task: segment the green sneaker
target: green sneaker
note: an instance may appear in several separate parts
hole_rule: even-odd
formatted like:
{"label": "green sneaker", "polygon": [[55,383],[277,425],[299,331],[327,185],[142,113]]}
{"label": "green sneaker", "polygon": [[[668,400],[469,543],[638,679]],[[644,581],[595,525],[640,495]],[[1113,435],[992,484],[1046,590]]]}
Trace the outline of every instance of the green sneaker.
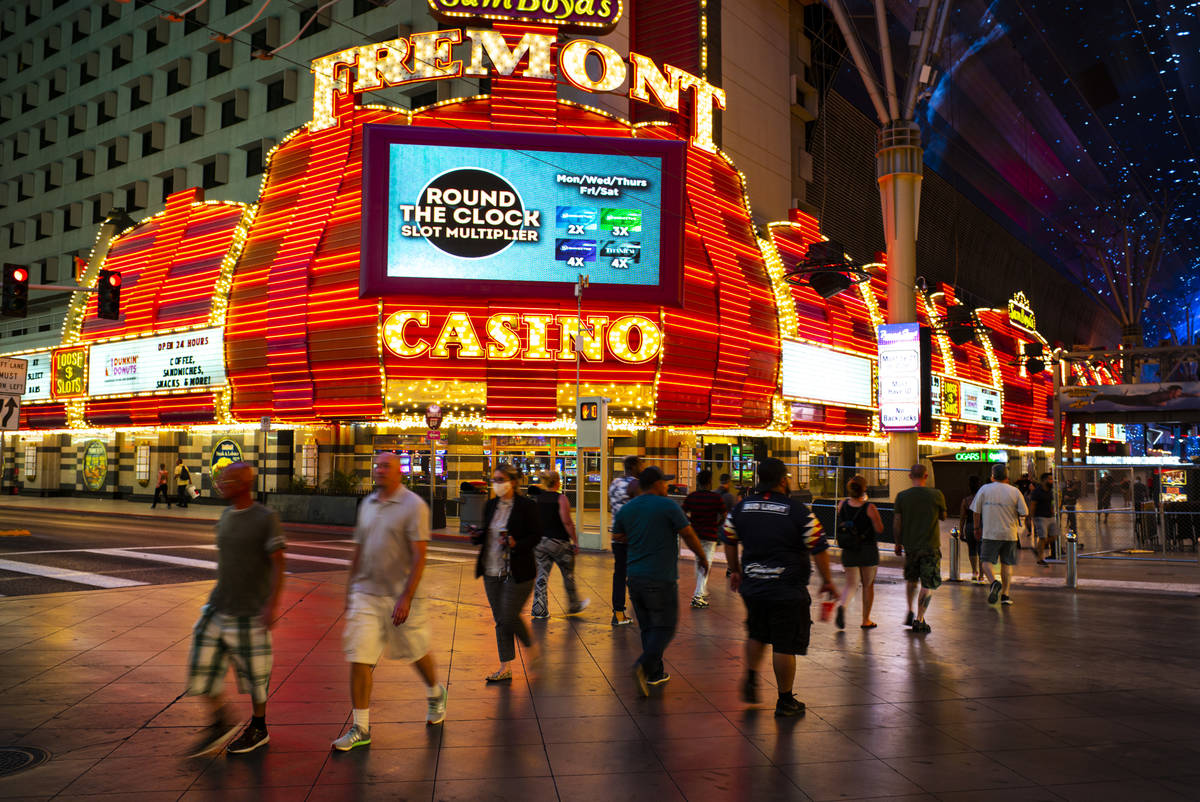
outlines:
{"label": "green sneaker", "polygon": [[357,725],[352,724],[349,730],[342,736],[333,742],[332,748],[341,751],[348,751],[357,747],[369,745],[371,741],[369,730],[365,730]]}

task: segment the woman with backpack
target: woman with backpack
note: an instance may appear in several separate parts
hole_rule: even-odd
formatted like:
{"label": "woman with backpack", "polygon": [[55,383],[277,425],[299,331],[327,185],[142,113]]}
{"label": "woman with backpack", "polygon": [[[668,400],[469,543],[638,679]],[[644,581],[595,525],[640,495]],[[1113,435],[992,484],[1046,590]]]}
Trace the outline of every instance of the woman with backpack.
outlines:
{"label": "woman with backpack", "polygon": [[845,629],[845,608],[852,599],[860,583],[862,587],[862,629],[869,629],[877,626],[870,618],[874,597],[874,583],[880,558],[877,541],[878,535],[883,532],[883,524],[878,509],[867,500],[866,481],[862,475],[855,475],[847,483],[848,497],[841,501],[836,512],[835,531],[836,541],[841,550],[841,558],[846,577],[846,586],[836,613],[836,624],[839,629]]}

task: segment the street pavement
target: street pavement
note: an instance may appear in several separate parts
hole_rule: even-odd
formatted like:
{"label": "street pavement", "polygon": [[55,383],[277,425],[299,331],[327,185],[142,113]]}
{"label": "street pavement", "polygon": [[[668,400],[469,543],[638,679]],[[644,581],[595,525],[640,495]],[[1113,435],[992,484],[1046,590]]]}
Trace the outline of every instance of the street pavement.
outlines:
{"label": "street pavement", "polygon": [[[371,746],[344,755],[328,750],[351,713],[340,639],[345,571],[292,559],[275,640],[276,658],[268,714],[272,742],[254,755],[183,758],[205,718],[204,707],[181,695],[191,627],[211,585],[211,572],[198,582],[158,579],[149,584],[0,597],[0,746],[42,747],[53,755],[47,764],[0,779],[0,799],[265,800],[780,800],[884,798],[919,800],[1195,800],[1200,771],[1197,611],[1194,597],[1022,586],[1011,608],[988,607],[979,586],[946,584],[928,614],[933,633],[916,637],[902,626],[904,585],[886,573],[878,586],[874,630],[860,630],[856,602],[844,632],[817,621],[809,654],[800,658],[796,694],[810,706],[801,720],[776,720],[768,670],[761,704],[747,707],[736,695],[744,642],[741,602],[715,576],[708,610],[687,607],[694,568],[682,561],[680,632],[666,654],[672,681],[647,700],[636,695],[629,669],[639,650],[637,628],[609,626],[610,557],[581,555],[578,580],[594,604],[579,618],[564,617],[560,579],[551,579],[552,619],[533,625],[547,657],[535,668],[520,653],[512,685],[485,685],[496,658],[489,610],[470,561],[445,551],[422,585],[433,615],[438,672],[450,690],[446,723],[425,727],[423,686],[409,667],[385,662],[376,672]],[[204,528],[163,527],[151,536],[170,540],[159,550],[111,521],[98,519],[94,540],[51,544],[212,560],[203,550]],[[189,564],[88,570],[90,574],[149,581],[140,571],[207,571]],[[297,554],[335,555],[345,539],[316,534],[290,546]],[[42,557],[9,551],[3,559],[31,562]],[[249,712],[245,697],[233,697],[239,712]]]}

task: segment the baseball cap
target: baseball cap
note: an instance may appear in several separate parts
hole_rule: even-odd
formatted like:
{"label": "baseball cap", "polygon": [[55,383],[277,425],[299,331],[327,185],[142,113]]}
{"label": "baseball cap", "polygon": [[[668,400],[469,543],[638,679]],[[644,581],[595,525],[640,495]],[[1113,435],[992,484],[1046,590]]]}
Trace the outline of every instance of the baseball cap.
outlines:
{"label": "baseball cap", "polygon": [[642,489],[647,489],[651,487],[658,481],[662,480],[669,481],[675,479],[675,475],[670,475],[664,474],[662,470],[655,466],[651,466],[644,469],[638,476],[639,484]]}

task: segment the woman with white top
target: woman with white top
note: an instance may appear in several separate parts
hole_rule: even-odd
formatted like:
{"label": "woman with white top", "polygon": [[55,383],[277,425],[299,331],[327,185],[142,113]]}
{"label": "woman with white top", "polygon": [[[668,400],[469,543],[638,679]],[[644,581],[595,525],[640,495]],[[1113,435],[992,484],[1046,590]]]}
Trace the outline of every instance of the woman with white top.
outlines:
{"label": "woman with white top", "polygon": [[534,550],[541,538],[541,525],[536,503],[528,497],[519,493],[519,474],[512,466],[502,465],[493,472],[492,495],[485,507],[482,529],[475,531],[471,539],[481,547],[476,566],[476,577],[483,577],[485,590],[494,617],[500,667],[485,678],[489,682],[511,681],[512,677],[511,663],[515,658],[515,639],[519,639],[534,660],[538,655],[527,624],[521,617],[522,609],[532,593],[537,571]]}

